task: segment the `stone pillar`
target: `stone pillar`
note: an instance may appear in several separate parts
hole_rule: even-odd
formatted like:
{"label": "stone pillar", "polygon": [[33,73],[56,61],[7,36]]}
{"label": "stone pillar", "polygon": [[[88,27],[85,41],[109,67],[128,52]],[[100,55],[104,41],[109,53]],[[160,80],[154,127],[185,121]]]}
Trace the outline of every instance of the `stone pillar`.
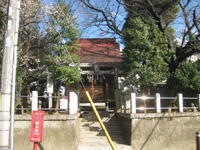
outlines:
{"label": "stone pillar", "polygon": [[179,112],[183,112],[183,95],[180,93],[178,93],[177,98],[178,104],[178,108]]}
{"label": "stone pillar", "polygon": [[161,104],[160,95],[161,94],[157,93],[155,95],[155,104],[154,102],[155,106],[156,113],[161,113]]}
{"label": "stone pillar", "polygon": [[197,102],[198,112],[200,112],[200,94],[198,94],[197,97]]}
{"label": "stone pillar", "polygon": [[119,93],[117,91],[115,95],[116,105],[116,106],[115,110],[116,108],[115,112],[118,113],[120,109],[120,102]]}
{"label": "stone pillar", "polygon": [[70,92],[69,95],[69,114],[76,114],[78,110],[78,97],[76,93],[74,92]]}
{"label": "stone pillar", "polygon": [[131,113],[136,113],[136,93],[131,93]]}
{"label": "stone pillar", "polygon": [[128,93],[126,93],[125,96],[125,113],[130,113],[130,106],[131,108],[130,104],[130,100],[131,102],[130,98],[130,94]]}
{"label": "stone pillar", "polygon": [[32,91],[32,95],[31,99],[32,103],[32,109],[30,110],[34,111],[37,111],[38,109],[38,92],[36,91]]}
{"label": "stone pillar", "polygon": [[121,96],[121,113],[125,113],[125,97],[123,93]]}
{"label": "stone pillar", "polygon": [[120,112],[123,113],[123,97],[122,92],[119,96],[119,102],[120,106],[119,104],[120,108]]}

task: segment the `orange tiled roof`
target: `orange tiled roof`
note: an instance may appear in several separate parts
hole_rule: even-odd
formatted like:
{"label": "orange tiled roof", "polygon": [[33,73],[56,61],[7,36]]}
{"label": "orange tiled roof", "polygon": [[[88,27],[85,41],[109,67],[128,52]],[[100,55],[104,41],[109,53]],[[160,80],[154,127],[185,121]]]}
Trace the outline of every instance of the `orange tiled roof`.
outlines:
{"label": "orange tiled roof", "polygon": [[115,38],[88,38],[86,39],[82,39],[78,40],[78,44],[80,44],[81,45],[80,50],[78,53],[78,54],[80,57],[80,62],[83,63],[117,63],[122,61],[122,55],[119,48],[119,43],[117,43]]}

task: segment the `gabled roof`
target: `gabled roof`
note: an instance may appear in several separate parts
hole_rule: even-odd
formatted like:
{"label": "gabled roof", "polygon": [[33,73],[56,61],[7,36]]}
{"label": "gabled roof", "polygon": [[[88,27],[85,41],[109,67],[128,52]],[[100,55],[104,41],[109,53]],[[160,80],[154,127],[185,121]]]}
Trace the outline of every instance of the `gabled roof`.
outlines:
{"label": "gabled roof", "polygon": [[118,63],[122,61],[122,55],[120,51],[119,44],[120,43],[117,43],[115,38],[86,38],[78,40],[78,44],[80,44],[80,50],[78,53],[78,54],[80,57],[80,62],[83,63]]}

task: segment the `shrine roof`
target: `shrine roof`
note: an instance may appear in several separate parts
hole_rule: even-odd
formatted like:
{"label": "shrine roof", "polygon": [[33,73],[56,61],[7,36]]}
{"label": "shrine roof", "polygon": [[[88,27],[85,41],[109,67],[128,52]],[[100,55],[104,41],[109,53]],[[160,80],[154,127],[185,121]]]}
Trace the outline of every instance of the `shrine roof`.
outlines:
{"label": "shrine roof", "polygon": [[122,61],[122,53],[120,52],[119,43],[117,43],[115,38],[86,38],[78,40],[78,44],[80,45],[80,50],[78,53],[78,54],[80,57],[80,62],[83,63],[118,63]]}

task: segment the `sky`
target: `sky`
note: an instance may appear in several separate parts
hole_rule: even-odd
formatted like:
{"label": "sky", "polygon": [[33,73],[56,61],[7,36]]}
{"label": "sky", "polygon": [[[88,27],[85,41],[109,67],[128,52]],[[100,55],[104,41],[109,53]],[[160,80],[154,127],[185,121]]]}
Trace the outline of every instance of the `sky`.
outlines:
{"label": "sky", "polygon": [[[103,36],[100,32],[97,27],[92,26],[83,32],[82,33],[81,38],[113,38],[115,37],[120,44],[120,49],[123,49],[124,47],[124,46],[120,41],[122,40],[116,35],[107,35]],[[175,28],[176,32],[175,34],[177,41],[181,43],[182,38],[182,34],[185,29],[185,24],[182,22],[184,22],[182,14],[179,13],[178,15],[180,16],[172,25],[173,28]],[[74,11],[75,9],[75,16],[79,17],[78,18],[78,22],[80,22],[79,27],[80,31],[82,31],[84,27],[83,23],[81,22],[86,20],[90,21],[90,17],[86,16],[86,14],[84,14],[83,8],[80,7],[79,3],[75,3],[72,8]],[[199,0],[192,0],[190,5],[189,6],[190,10],[192,8],[194,8],[194,6],[199,6],[197,10],[197,16],[198,14],[200,18],[200,4]],[[57,0],[41,0],[46,4],[48,4],[52,2],[54,2]],[[118,19],[123,21],[126,15],[127,14],[123,14],[122,16],[118,15]],[[105,5],[104,0],[97,0],[99,1],[97,2],[102,1],[102,8]],[[126,10],[122,10],[120,14],[124,13],[122,12]],[[71,0],[66,0],[66,2],[69,2]],[[113,15],[115,11],[113,8]],[[95,0],[90,1],[93,2],[95,2]],[[183,0],[182,3],[186,2]],[[100,7],[101,7],[101,6],[97,6]],[[97,4],[99,5],[99,3]],[[192,20],[191,22],[193,22]],[[95,3],[94,4],[95,6]],[[195,30],[194,31],[195,33]]]}
{"label": "sky", "polygon": [[[100,32],[98,28],[93,26],[83,31],[84,25],[83,26],[82,21],[89,20],[90,17],[89,17],[85,15],[83,10],[80,9],[82,9],[79,4],[81,3],[74,3],[72,9],[73,9],[75,13],[75,17],[78,17],[78,22],[80,22],[79,25],[79,30],[80,30],[82,34],[81,33],[81,38],[116,38],[117,42],[120,43],[120,48],[121,49],[123,49],[124,46],[119,42],[122,40],[116,35],[114,36],[112,35],[105,35],[103,36]],[[43,4],[51,5],[49,4],[51,3],[55,3],[56,0],[41,0]],[[123,17],[122,16],[118,16],[119,19],[123,19]],[[66,2],[68,2],[71,0],[66,0]]]}

